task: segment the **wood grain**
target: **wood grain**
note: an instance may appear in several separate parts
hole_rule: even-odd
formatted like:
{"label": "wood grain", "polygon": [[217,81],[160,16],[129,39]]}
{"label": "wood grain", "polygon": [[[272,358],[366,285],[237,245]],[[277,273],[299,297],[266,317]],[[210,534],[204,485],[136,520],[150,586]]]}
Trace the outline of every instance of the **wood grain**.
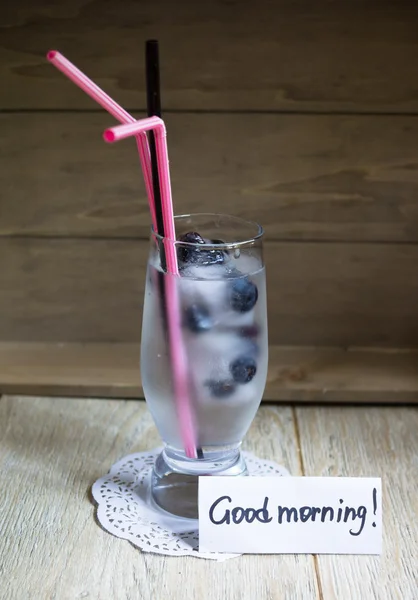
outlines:
{"label": "wood grain", "polygon": [[[167,114],[173,195],[177,214],[203,211],[228,212],[263,223],[268,238],[288,240],[367,241],[418,241],[418,117],[227,114]],[[111,147],[100,138],[103,130],[115,121],[103,112],[98,114],[67,114],[41,113],[0,115],[2,134],[0,138],[0,175],[3,183],[0,193],[0,235],[147,237],[150,218],[135,145],[130,139]]]}
{"label": "wood grain", "polygon": [[[275,345],[384,346],[414,346],[418,337],[417,307],[418,303],[418,245],[282,243],[271,241],[266,244],[265,256],[267,265],[270,344]],[[115,240],[0,238],[0,268],[3,292],[0,296],[0,341],[85,342],[137,342],[140,337],[143,290],[148,243],[140,240]]]}
{"label": "wood grain", "polygon": [[325,408],[297,409],[297,418],[302,450],[305,476],[381,476],[383,491],[383,557],[337,556],[321,556],[317,557],[322,591],[324,599],[353,598],[411,600],[416,599],[417,581],[415,549],[418,541],[418,527],[416,517],[418,513],[418,436],[418,411],[414,408],[393,409],[380,407],[348,408]]}
{"label": "wood grain", "polygon": [[[72,599],[77,598],[130,598],[150,600],[160,597],[162,589],[167,600],[182,600],[186,588],[188,597],[202,600],[256,598],[311,600],[319,598],[313,559],[309,556],[245,556],[222,563],[184,557],[175,558],[142,553],[127,542],[104,532],[96,523],[89,493],[92,483],[107,471],[116,460],[129,453],[149,449],[160,443],[145,404],[141,402],[10,397],[0,399],[0,475],[2,520],[2,534],[0,538],[0,568],[3,572],[1,597],[8,600],[19,600],[23,597]],[[300,473],[291,408],[266,407],[259,411],[245,442],[246,448],[285,465],[295,474]]]}
{"label": "wood grain", "polygon": [[[392,350],[353,348],[347,351],[336,348],[315,348],[271,346],[269,350],[269,371],[263,401],[379,403],[418,403],[418,350]],[[139,368],[139,344],[92,344],[0,343],[0,394],[26,394],[31,395],[139,398],[143,397]]]}
{"label": "wood grain", "polygon": [[143,48],[145,39],[158,35],[161,44],[164,105],[166,109],[224,109],[360,111],[417,111],[418,95],[410,67],[418,61],[417,6],[409,0],[377,0],[352,2],[319,0],[313,3],[308,0],[263,0],[257,4],[248,0],[238,2],[234,0],[205,2],[160,0],[141,2],[125,0],[121,11],[109,0],[66,0],[60,2],[17,0],[2,13],[2,31],[0,47],[1,79],[0,108],[85,108],[92,104],[45,61],[45,52],[52,47],[57,47],[126,107],[145,107]]}

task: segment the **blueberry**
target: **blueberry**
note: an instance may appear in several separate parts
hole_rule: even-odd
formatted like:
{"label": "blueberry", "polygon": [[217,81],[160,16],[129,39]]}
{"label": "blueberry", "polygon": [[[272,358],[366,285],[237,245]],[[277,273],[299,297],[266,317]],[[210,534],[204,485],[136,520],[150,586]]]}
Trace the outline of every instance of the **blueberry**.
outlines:
{"label": "blueberry", "polygon": [[194,244],[192,245],[179,245],[177,248],[177,255],[180,263],[185,263],[206,266],[206,265],[221,264],[225,261],[225,255],[223,251],[219,249],[208,249],[203,247],[201,248],[197,247],[200,245],[204,246],[206,242],[200,234],[196,232],[189,232],[179,237],[179,242],[184,242],[187,244]]}
{"label": "blueberry", "polygon": [[204,239],[199,233],[195,232],[186,232],[188,233],[182,235],[179,237],[179,241],[180,241],[193,244],[203,244],[205,243]]}
{"label": "blueberry", "polygon": [[186,308],[184,316],[184,320],[187,327],[192,331],[196,333],[207,331],[211,329],[213,325],[213,321],[207,308],[203,305],[193,304]]}
{"label": "blueberry", "polygon": [[241,278],[234,280],[231,286],[231,294],[230,298],[231,306],[235,311],[243,313],[251,310],[256,304],[258,297],[258,291],[256,285],[247,278]]}
{"label": "blueberry", "polygon": [[204,383],[210,390],[213,397],[220,398],[225,398],[233,394],[236,388],[234,382],[230,380],[217,381],[215,380],[209,380]]}
{"label": "blueberry", "polygon": [[230,365],[230,371],[235,382],[243,384],[247,383],[251,381],[255,375],[257,370],[257,366],[255,360],[250,356],[243,356],[233,361]]}
{"label": "blueberry", "polygon": [[[193,257],[196,251],[194,246],[179,245],[177,248],[178,261],[186,263],[189,262],[193,262]],[[205,244],[204,240],[200,234],[196,232],[187,232],[179,237],[179,242],[185,242],[188,244]]]}

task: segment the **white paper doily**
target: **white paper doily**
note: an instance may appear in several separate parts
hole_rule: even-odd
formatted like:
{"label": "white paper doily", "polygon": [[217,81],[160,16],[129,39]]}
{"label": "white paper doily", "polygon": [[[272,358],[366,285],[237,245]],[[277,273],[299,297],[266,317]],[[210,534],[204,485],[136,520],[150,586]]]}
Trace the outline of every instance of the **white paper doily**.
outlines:
{"label": "white paper doily", "polygon": [[[150,482],[152,467],[162,448],[157,448],[147,452],[137,453],[126,456],[113,465],[109,473],[95,482],[92,488],[92,494],[97,503],[97,517],[102,527],[110,533],[120,538],[126,539],[143,551],[161,554],[182,556],[187,555],[221,561],[238,556],[237,554],[212,553],[199,553],[198,548],[198,521],[176,518],[153,507],[150,502]],[[289,476],[289,472],[283,467],[272,461],[261,459],[249,452],[243,452],[250,476]]]}

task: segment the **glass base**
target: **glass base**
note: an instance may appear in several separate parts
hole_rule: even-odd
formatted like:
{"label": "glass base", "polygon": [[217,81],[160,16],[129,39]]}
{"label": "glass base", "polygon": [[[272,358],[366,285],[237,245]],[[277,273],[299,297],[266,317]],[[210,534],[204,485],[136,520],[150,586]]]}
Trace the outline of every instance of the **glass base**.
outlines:
{"label": "glass base", "polygon": [[209,448],[202,448],[203,458],[199,459],[189,459],[181,452],[168,446],[166,446],[155,462],[152,474],[151,487],[151,495],[154,502],[159,508],[175,516],[190,519],[198,519],[198,476],[244,476],[248,475],[247,467],[238,447],[231,447],[214,450]]}

